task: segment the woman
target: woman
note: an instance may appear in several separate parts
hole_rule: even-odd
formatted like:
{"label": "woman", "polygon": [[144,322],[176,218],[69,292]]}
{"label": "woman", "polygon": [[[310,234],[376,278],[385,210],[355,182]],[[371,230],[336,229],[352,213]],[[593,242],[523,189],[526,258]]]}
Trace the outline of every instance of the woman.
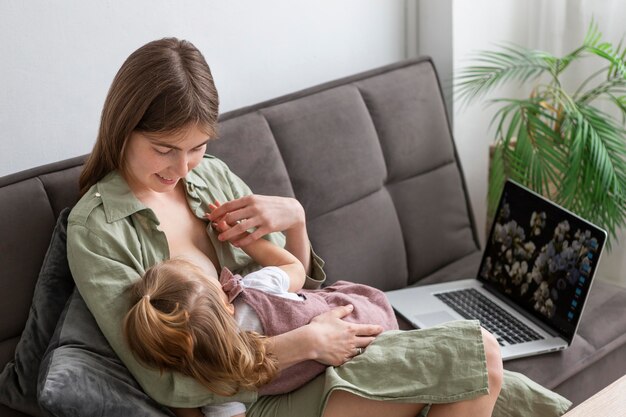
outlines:
{"label": "woman", "polygon": [[[399,335],[393,341],[376,343],[386,347],[379,368],[363,367],[355,356],[381,332],[380,326],[348,323],[340,319],[351,311],[347,305],[318,316],[308,325],[272,338],[271,351],[281,369],[309,359],[328,365],[346,364],[340,373],[330,366],[327,372],[290,394],[258,397],[255,391],[246,391],[225,399],[212,394],[196,381],[178,374],[154,371],[138,363],[122,339],[122,321],[131,304],[125,288],[137,281],[147,268],[163,260],[184,254],[211,276],[222,266],[242,275],[260,268],[238,246],[269,233],[268,239],[284,247],[298,258],[308,273],[305,288],[318,287],[324,279],[323,262],[311,251],[305,225],[304,211],[295,199],[257,196],[218,159],[204,155],[207,141],[216,137],[218,99],[208,64],[192,44],[172,38],[148,43],[129,56],[114,79],[105,102],[97,141],[80,177],[81,198],[72,211],[68,224],[68,257],[76,285],[109,343],[150,397],[167,406],[187,408],[225,401],[238,401],[251,404],[246,414],[262,416],[373,416],[377,415],[414,416],[429,403],[443,403],[430,408],[430,416],[489,416],[494,411],[510,415],[503,398],[517,401],[515,412],[524,415],[518,403],[532,404],[536,415],[560,415],[570,403],[522,377],[505,373],[506,390],[499,396],[503,373],[498,346],[494,338],[470,322],[457,328],[424,330],[418,338]],[[212,201],[228,201],[211,213],[212,219],[223,218],[234,227],[218,235],[202,217]],[[242,232],[255,227],[256,231],[245,238]]]}

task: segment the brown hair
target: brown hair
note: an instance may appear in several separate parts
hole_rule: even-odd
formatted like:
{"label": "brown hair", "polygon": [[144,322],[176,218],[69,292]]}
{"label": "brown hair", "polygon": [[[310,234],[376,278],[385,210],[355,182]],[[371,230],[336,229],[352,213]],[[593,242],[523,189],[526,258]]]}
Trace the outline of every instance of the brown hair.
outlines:
{"label": "brown hair", "polygon": [[131,286],[133,304],[124,321],[124,337],[134,355],[147,365],[162,370],[175,371],[194,378],[210,390],[220,395],[233,395],[241,389],[254,389],[269,382],[277,373],[277,361],[266,349],[268,338],[257,333],[242,331],[226,307],[221,297],[208,281],[208,277],[196,266],[182,259],[173,259],[159,263],[147,270],[142,280]]}
{"label": "brown hair", "polygon": [[132,131],[168,134],[177,132],[190,125],[196,125],[210,137],[215,137],[216,133],[219,99],[209,67],[200,51],[190,42],[173,38],[165,38],[160,40],[153,41],[139,48],[128,57],[119,70],[111,85],[103,107],[99,131],[95,145],[85,164],[79,180],[80,194],[85,194],[89,188],[110,172],[116,169],[124,168],[125,145]]}

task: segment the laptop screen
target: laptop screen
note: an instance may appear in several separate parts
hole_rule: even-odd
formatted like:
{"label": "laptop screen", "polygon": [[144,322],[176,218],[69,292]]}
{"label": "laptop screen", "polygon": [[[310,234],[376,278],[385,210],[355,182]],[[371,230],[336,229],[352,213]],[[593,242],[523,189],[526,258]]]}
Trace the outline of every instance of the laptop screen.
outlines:
{"label": "laptop screen", "polygon": [[557,332],[569,342],[573,338],[606,238],[606,232],[533,192],[511,181],[507,181],[504,188],[482,259],[478,279],[492,287]]}

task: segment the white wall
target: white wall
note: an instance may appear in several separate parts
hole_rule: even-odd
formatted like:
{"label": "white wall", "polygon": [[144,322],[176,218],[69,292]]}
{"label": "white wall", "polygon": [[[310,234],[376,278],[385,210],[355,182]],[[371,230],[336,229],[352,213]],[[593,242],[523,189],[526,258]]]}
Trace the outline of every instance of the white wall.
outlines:
{"label": "white wall", "polygon": [[[527,33],[525,29],[527,24],[526,13],[523,8],[516,7],[525,0],[500,0],[496,1],[484,0],[453,0],[453,62],[454,72],[471,62],[470,56],[473,51],[493,48],[496,42],[507,41],[522,44],[527,44]],[[472,204],[482,241],[484,242],[486,211],[486,199],[488,172],[488,149],[493,140],[493,132],[489,127],[489,123],[496,109],[477,103],[464,107],[455,98],[454,105],[454,119],[453,128],[456,142],[471,196]],[[494,96],[501,96],[515,94],[511,89],[501,89]]]}
{"label": "white wall", "polygon": [[453,16],[452,9],[454,0],[407,0],[407,56],[427,55],[432,58],[440,79],[449,118],[453,119],[453,40],[452,36],[453,30]]}
{"label": "white wall", "polygon": [[89,152],[95,139],[102,104],[112,78],[123,61],[134,49],[151,40],[167,36],[175,36],[192,41],[203,53],[212,69],[221,98],[221,111],[227,111],[330,80],[400,60],[405,57],[405,0],[328,0],[306,1],[282,0],[199,0],[177,1],[168,0],[106,1],[65,0],[61,2],[42,0],[1,0],[0,5],[0,149],[0,176],[32,167]]}
{"label": "white wall", "polygon": [[[626,2],[618,0],[453,0],[453,65],[456,70],[471,62],[470,55],[474,51],[494,48],[495,43],[512,42],[531,48],[544,49],[556,55],[562,55],[581,43],[593,15],[605,38],[616,43],[626,36]],[[484,225],[486,213],[486,198],[488,167],[488,145],[493,142],[494,131],[489,125],[495,109],[477,104],[465,107],[455,100],[453,129],[467,181],[478,226]],[[605,252],[598,274],[604,279],[626,286],[626,231],[622,230],[619,237],[620,244],[615,246],[610,254]],[[509,89],[501,90],[491,96],[504,97],[522,93]],[[484,227],[478,227],[484,243]]]}

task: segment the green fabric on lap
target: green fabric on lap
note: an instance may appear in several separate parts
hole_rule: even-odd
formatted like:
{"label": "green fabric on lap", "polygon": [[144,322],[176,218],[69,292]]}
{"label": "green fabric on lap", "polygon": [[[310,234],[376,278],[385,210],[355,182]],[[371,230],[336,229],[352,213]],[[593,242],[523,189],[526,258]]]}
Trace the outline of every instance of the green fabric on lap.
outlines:
{"label": "green fabric on lap", "polygon": [[[284,395],[260,397],[247,411],[247,417],[285,417],[295,415],[306,417],[320,417],[331,393],[335,390],[344,390],[369,399],[394,402],[427,404],[421,415],[427,415],[431,404],[442,404],[472,399],[488,393],[488,378],[481,330],[478,321],[458,321],[427,329],[407,331],[392,331],[383,333],[361,354],[340,367],[329,367],[326,372],[296,391]],[[493,417],[524,417],[532,415],[549,417],[562,415],[571,405],[569,401],[520,374],[504,370],[504,380],[502,390],[493,413]]]}
{"label": "green fabric on lap", "polygon": [[360,355],[340,367],[328,369],[326,374],[328,394],[336,389],[342,389],[367,398],[394,402],[429,403],[438,402],[445,403],[474,398],[488,393],[488,379],[481,331],[477,321],[459,321],[421,330],[386,332],[380,336]]}
{"label": "green fabric on lap", "polygon": [[428,329],[407,331],[392,331],[383,333],[361,354],[340,367],[329,367],[325,373],[298,390],[285,395],[259,398],[248,410],[247,417],[288,416],[316,417],[321,415],[324,406],[332,391],[340,389],[371,399],[395,402],[427,403],[434,402],[452,402],[487,394],[488,379],[481,331],[477,321],[458,321]]}

